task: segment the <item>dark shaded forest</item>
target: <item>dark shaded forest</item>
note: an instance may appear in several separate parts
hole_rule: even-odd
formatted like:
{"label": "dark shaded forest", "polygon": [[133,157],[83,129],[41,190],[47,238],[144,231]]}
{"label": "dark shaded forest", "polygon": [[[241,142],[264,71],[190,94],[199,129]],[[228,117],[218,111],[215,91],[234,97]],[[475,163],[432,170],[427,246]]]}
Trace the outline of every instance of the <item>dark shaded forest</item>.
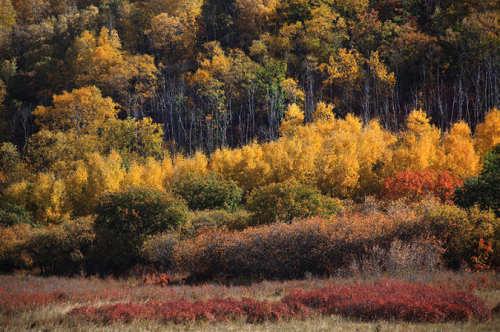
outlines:
{"label": "dark shaded forest", "polygon": [[365,121],[377,117],[386,129],[400,129],[411,109],[423,108],[437,127],[448,129],[456,120],[464,120],[474,127],[488,110],[499,105],[498,77],[500,48],[498,2],[494,0],[189,0],[171,1],[95,0],[0,0],[0,56],[1,140],[14,142],[21,150],[40,127],[34,120],[33,111],[40,105],[52,105],[54,95],[93,85],[116,103],[121,119],[150,117],[163,127],[164,139],[171,151],[191,153],[200,149],[211,153],[218,148],[243,146],[255,140],[266,141],[276,139],[288,104],[296,103],[305,113],[304,122],[309,122],[318,102],[331,103],[336,116],[353,113]]}

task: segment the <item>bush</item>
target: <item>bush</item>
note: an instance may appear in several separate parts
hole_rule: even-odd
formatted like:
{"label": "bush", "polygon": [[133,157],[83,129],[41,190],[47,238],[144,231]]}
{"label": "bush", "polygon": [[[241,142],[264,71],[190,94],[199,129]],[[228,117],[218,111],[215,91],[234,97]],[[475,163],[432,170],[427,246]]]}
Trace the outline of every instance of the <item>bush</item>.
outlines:
{"label": "bush", "polygon": [[174,192],[186,200],[190,209],[194,210],[217,209],[234,209],[240,204],[242,197],[242,189],[233,181],[222,179],[213,174],[207,176],[190,174],[177,180],[174,184]]}
{"label": "bush", "polygon": [[483,169],[480,175],[466,181],[463,187],[457,189],[455,197],[455,202],[462,207],[470,207],[477,204],[483,209],[491,209],[495,212],[497,216],[500,216],[500,145],[497,145],[485,158]]}
{"label": "bush", "polygon": [[312,290],[294,290],[280,300],[272,301],[260,301],[246,298],[240,299],[221,299],[217,298],[200,301],[173,300],[166,302],[128,303],[111,304],[100,306],[85,306],[73,309],[68,314],[72,316],[100,323],[121,322],[129,322],[133,320],[158,320],[180,324],[192,323],[200,321],[225,322],[233,320],[240,321],[244,320],[248,323],[260,323],[271,321],[298,319],[321,315],[338,315],[366,320],[398,320],[414,322],[440,322],[478,320],[483,321],[491,318],[491,310],[476,296],[462,292],[456,292],[420,284],[391,280],[383,280],[372,284],[350,284],[340,285],[332,284],[325,288]]}
{"label": "bush", "polygon": [[152,235],[166,231],[176,229],[186,221],[187,215],[187,208],[184,201],[174,198],[156,190],[139,188],[132,188],[123,192],[107,194],[102,200],[97,209],[97,218],[95,223],[96,243],[95,262],[100,273],[110,272],[121,273],[140,262],[140,250],[145,239]]}
{"label": "bush", "polygon": [[184,236],[192,237],[202,232],[212,230],[242,230],[249,226],[250,220],[250,214],[247,210],[238,210],[233,211],[221,210],[208,210],[192,212],[188,222],[182,231]]}
{"label": "bush", "polygon": [[18,224],[33,224],[33,219],[31,213],[23,207],[16,204],[10,203],[3,200],[0,204],[0,227],[5,227],[12,226]]}
{"label": "bush", "polygon": [[386,179],[384,183],[384,196],[390,199],[397,199],[404,198],[413,201],[421,200],[427,196],[433,196],[438,198],[445,202],[452,200],[456,189],[463,184],[462,180],[446,171],[440,172],[428,170],[424,171],[403,171],[396,174],[392,177]]}
{"label": "bush", "polygon": [[256,189],[249,195],[247,206],[249,211],[253,213],[252,222],[255,225],[268,224],[276,222],[290,222],[296,218],[305,218],[313,216],[328,216],[336,213],[341,210],[341,205],[340,201],[321,194],[317,189],[303,185],[294,181],[270,184]]}
{"label": "bush", "polygon": [[[200,280],[223,278],[256,278],[285,279],[302,278],[308,272],[318,275],[332,274],[351,265],[352,261],[359,261],[371,254],[371,249],[376,245],[388,251],[393,240],[398,238],[401,221],[382,214],[378,213],[367,216],[356,214],[329,220],[319,218],[287,224],[281,223],[251,228],[238,232],[215,231],[202,233],[194,239],[181,242],[175,252],[176,265],[179,270],[190,273],[193,279]],[[412,220],[410,225],[415,225],[418,221]]]}
{"label": "bush", "polygon": [[65,275],[69,276],[77,274],[81,274],[86,270],[88,257],[94,239],[93,222],[92,218],[87,217],[68,222],[58,225],[52,225],[36,230],[29,240],[24,243],[23,250],[30,256],[32,263],[32,267],[40,269],[41,275]]}
{"label": "bush", "polygon": [[169,233],[164,233],[160,234],[154,235],[145,241],[141,249],[141,256],[144,262],[145,263],[152,266],[157,270],[162,271],[170,271],[174,266],[174,250],[179,241],[177,235]]}
{"label": "bush", "polygon": [[23,252],[23,246],[26,241],[29,240],[33,232],[33,227],[28,224],[17,224],[10,227],[0,227],[0,271],[7,272],[17,269],[27,269],[31,267],[31,258]]}
{"label": "bush", "polygon": [[414,322],[432,322],[465,321],[474,319],[481,320],[488,320],[491,316],[491,312],[483,302],[474,295],[461,292],[454,292],[419,284],[391,280],[381,281],[373,284],[335,285],[326,288],[308,291],[296,290],[281,300],[290,307],[299,307],[304,306],[324,315],[329,315],[333,314],[365,320],[400,320]]}
{"label": "bush", "polygon": [[[487,243],[491,243],[495,248],[499,247],[499,240],[500,219],[495,217],[492,212],[482,211],[477,208],[466,210],[452,205],[438,204],[431,202],[426,202],[422,204],[422,222],[423,232],[429,233],[434,236],[440,239],[445,249],[444,258],[448,266],[452,268],[458,268],[467,264],[473,267],[477,264],[476,259],[483,254],[479,244],[481,240]],[[491,264],[498,260],[498,251],[494,250],[492,254],[486,260],[481,263],[485,264]]]}

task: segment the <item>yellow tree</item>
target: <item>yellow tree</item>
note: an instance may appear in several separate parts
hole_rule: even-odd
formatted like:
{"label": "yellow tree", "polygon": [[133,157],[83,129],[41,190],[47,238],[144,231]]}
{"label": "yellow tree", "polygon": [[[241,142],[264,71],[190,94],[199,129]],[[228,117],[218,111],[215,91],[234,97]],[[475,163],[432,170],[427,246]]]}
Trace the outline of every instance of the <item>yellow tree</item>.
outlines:
{"label": "yellow tree", "polygon": [[491,111],[486,114],[485,119],[482,123],[478,124],[476,128],[475,139],[475,143],[476,149],[480,156],[482,157],[498,144],[500,144],[500,110],[494,107]]}
{"label": "yellow tree", "polygon": [[325,103],[323,102],[319,102],[316,106],[315,110],[313,113],[313,121],[330,121],[334,119],[334,105]]}
{"label": "yellow tree", "polygon": [[145,98],[150,96],[152,88],[156,81],[156,77],[157,69],[154,63],[154,59],[148,55],[132,55],[122,50],[120,40],[117,32],[103,27],[98,35],[85,31],[75,40],[74,47],[74,63],[75,81],[79,86],[91,85],[95,85],[102,89],[106,94],[116,97],[121,101],[125,101],[127,92],[131,85],[140,98]]}
{"label": "yellow tree", "polygon": [[466,123],[461,121],[453,125],[449,132],[445,135],[443,144],[445,155],[444,168],[448,170],[455,175],[463,179],[477,175],[480,164],[480,159],[474,148],[474,143],[471,135],[471,131],[469,127]]}
{"label": "yellow tree", "polygon": [[439,129],[431,125],[426,113],[422,110],[414,110],[408,115],[406,124],[407,128],[401,134],[394,152],[394,157],[390,166],[393,171],[408,170],[421,171],[438,165],[444,155],[440,147],[440,139],[441,137]]}
{"label": "yellow tree", "polygon": [[53,106],[38,106],[33,113],[35,117],[35,123],[43,129],[50,130],[58,130],[62,131],[75,130],[78,134],[89,133],[93,132],[107,120],[115,118],[118,110],[116,105],[111,98],[103,98],[99,89],[93,86],[76,89],[71,92],[65,92],[60,95],[53,96]]}
{"label": "yellow tree", "polygon": [[294,135],[298,127],[304,125],[304,113],[297,104],[289,104],[285,116],[280,125],[280,136],[290,136]]}
{"label": "yellow tree", "polygon": [[345,197],[350,197],[358,187],[360,164],[358,158],[358,138],[361,133],[362,127],[360,119],[349,114],[345,120],[333,120],[330,126],[331,129],[325,138],[318,162],[316,173],[317,185],[323,192],[331,195]]}
{"label": "yellow tree", "polygon": [[254,142],[241,148],[232,150],[228,149],[221,149],[214,152],[211,157],[210,164],[210,169],[223,177],[227,178],[236,182],[246,192],[264,184],[268,183],[268,179],[271,172],[271,166],[265,161],[265,157],[262,145],[258,144]]}

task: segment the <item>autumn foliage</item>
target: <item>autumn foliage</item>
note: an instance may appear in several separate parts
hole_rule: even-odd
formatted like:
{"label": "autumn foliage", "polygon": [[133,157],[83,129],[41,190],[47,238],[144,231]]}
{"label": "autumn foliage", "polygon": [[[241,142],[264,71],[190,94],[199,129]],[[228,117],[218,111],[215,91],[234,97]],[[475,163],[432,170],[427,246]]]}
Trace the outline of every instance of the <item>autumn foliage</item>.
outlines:
{"label": "autumn foliage", "polygon": [[427,196],[434,196],[445,202],[452,201],[457,188],[464,184],[461,179],[446,171],[439,172],[428,170],[423,171],[404,171],[397,173],[392,177],[387,178],[384,182],[384,196],[391,199],[406,198],[412,200],[416,200],[421,199]]}
{"label": "autumn foliage", "polygon": [[414,322],[440,322],[478,320],[487,320],[491,313],[484,303],[472,294],[431,287],[426,285],[390,280],[385,280],[372,284],[363,284],[331,285],[326,288],[308,291],[296,289],[279,301],[261,301],[245,298],[239,300],[227,298],[193,302],[182,300],[166,302],[132,303],[123,303],[99,306],[86,306],[73,309],[69,314],[75,317],[100,322],[129,322],[136,319],[155,319],[179,324],[200,321],[220,322],[243,319],[250,323],[295,319],[302,319],[310,316],[335,314],[365,320],[398,320]]}

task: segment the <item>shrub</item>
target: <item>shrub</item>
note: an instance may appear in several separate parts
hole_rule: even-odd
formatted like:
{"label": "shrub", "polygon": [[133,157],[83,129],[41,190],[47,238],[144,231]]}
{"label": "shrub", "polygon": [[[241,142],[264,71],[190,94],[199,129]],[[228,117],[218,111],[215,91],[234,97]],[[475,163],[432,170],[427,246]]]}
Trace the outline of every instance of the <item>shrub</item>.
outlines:
{"label": "shrub", "polygon": [[389,280],[377,282],[373,284],[335,285],[326,288],[309,291],[298,290],[284,297],[281,301],[291,307],[305,306],[325,315],[330,315],[334,314],[366,320],[400,320],[414,322],[433,322],[464,321],[473,319],[486,320],[491,317],[491,312],[480,299],[471,294],[449,291],[420,284]]}
{"label": "shrub", "polygon": [[242,197],[242,189],[233,181],[221,179],[214,174],[206,176],[201,175],[189,174],[175,181],[174,186],[174,192],[186,200],[190,209],[194,210],[217,209],[234,209],[240,204]]}
{"label": "shrub", "polygon": [[56,225],[52,225],[36,230],[29,240],[24,243],[23,248],[26,253],[30,256],[32,263],[32,267],[40,269],[41,275],[71,275],[80,274],[84,272],[86,268],[88,256],[94,239],[93,222],[92,218],[86,217]]}
{"label": "shrub", "polygon": [[152,265],[156,269],[162,271],[168,271],[172,269],[174,265],[174,249],[178,242],[178,236],[174,234],[168,233],[163,233],[161,234],[153,235],[145,241],[141,249],[141,256],[146,264]]}
{"label": "shrub", "polygon": [[340,201],[321,194],[317,189],[303,185],[294,181],[288,181],[281,183],[275,183],[255,189],[249,196],[247,206],[249,211],[253,213],[252,220],[253,225],[270,224],[278,221],[285,222],[290,222],[296,218],[305,218],[313,216],[326,216],[334,214],[340,211],[341,207]]}
{"label": "shrub", "polygon": [[23,207],[16,204],[10,203],[3,200],[0,204],[0,227],[5,227],[12,226],[18,224],[33,224],[33,219],[31,213]]}
{"label": "shrub", "polygon": [[[282,223],[250,228],[240,232],[232,232],[216,231],[203,233],[194,239],[181,242],[175,252],[176,265],[179,270],[189,272],[193,279],[200,280],[223,278],[265,278],[276,279],[301,278],[308,272],[319,275],[331,274],[350,265],[352,261],[363,259],[371,254],[371,248],[376,245],[387,250],[400,233],[400,221],[378,213],[368,217],[358,214],[343,216],[331,220],[319,218],[287,224]],[[415,225],[416,221],[409,221]]]}
{"label": "shrub", "polygon": [[280,302],[257,301],[250,299],[235,300],[233,299],[210,299],[212,300],[191,302],[183,300],[172,301],[168,302],[151,302],[146,304],[124,303],[107,305],[100,307],[86,306],[74,309],[69,314],[69,315],[93,321],[102,322],[118,322],[123,321],[128,322],[138,319],[144,320],[149,319],[153,319],[180,324],[192,323],[198,321],[221,322],[226,322],[229,320],[240,320],[244,319],[249,323],[260,323],[268,321],[276,321],[294,318],[302,318],[306,315],[298,310],[293,310],[285,304]]}
{"label": "shrub", "polygon": [[15,269],[27,269],[31,267],[31,258],[23,252],[23,245],[31,236],[34,228],[28,224],[17,224],[10,227],[0,227],[0,271],[9,272]]}
{"label": "shrub", "polygon": [[111,323],[153,319],[180,324],[193,323],[198,321],[225,322],[232,320],[245,320],[250,323],[296,319],[303,319],[312,315],[338,315],[366,320],[398,320],[414,322],[430,322],[434,323],[451,321],[486,320],[491,317],[491,312],[480,299],[471,294],[459,292],[413,283],[391,280],[384,280],[371,284],[352,284],[340,285],[332,284],[325,288],[313,290],[294,290],[279,301],[261,301],[245,298],[238,300],[229,298],[225,299],[213,299],[192,302],[184,300],[161,302],[108,304],[103,306],[83,306],[69,311],[70,316],[97,322]]}
{"label": "shrub", "polygon": [[250,214],[247,210],[238,210],[233,211],[221,210],[212,210],[196,211],[192,213],[187,224],[183,229],[183,234],[189,237],[192,237],[204,231],[220,229],[218,230],[242,230],[250,225]]}
{"label": "shrub", "polygon": [[452,200],[456,189],[463,184],[461,179],[446,171],[439,172],[427,170],[425,171],[403,171],[396,174],[392,177],[387,178],[384,182],[384,196],[390,199],[394,199],[405,198],[413,201],[420,200],[430,195],[438,198],[444,202]]}
{"label": "shrub", "polygon": [[462,207],[470,207],[477,204],[484,209],[491,209],[495,212],[497,216],[500,216],[500,145],[497,145],[485,158],[483,169],[479,176],[467,180],[463,187],[457,189],[455,197],[455,202]]}
{"label": "shrub", "polygon": [[[477,208],[466,210],[455,206],[430,202],[425,202],[422,206],[422,222],[423,232],[429,233],[441,240],[445,249],[444,258],[448,266],[452,268],[458,268],[466,263],[471,266],[475,265],[474,258],[481,254],[478,252],[480,240],[492,243],[497,247],[499,241],[498,237],[500,225],[500,219],[495,217],[492,212],[482,211]],[[491,256],[488,260],[490,262],[496,261],[495,257]],[[493,255],[499,255],[496,250]]]}
{"label": "shrub", "polygon": [[132,188],[123,192],[107,194],[102,200],[97,209],[97,218],[95,223],[96,241],[96,251],[94,255],[96,266],[101,273],[108,272],[121,273],[140,262],[140,250],[145,239],[152,235],[177,228],[187,220],[187,208],[184,201],[170,197],[159,191],[140,188]]}

